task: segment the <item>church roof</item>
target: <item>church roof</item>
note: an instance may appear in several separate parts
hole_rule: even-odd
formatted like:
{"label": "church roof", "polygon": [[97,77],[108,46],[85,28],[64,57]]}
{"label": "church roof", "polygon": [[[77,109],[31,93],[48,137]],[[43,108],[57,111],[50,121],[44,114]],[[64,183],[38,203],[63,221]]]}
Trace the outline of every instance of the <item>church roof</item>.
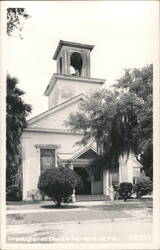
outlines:
{"label": "church roof", "polygon": [[65,160],[72,160],[81,159],[81,155],[82,156],[86,153],[91,150],[94,154],[95,152],[95,155],[97,155],[97,151],[95,145],[94,147],[94,142],[90,142],[92,143],[89,143],[85,146],[83,146],[74,152],[69,154],[61,153],[58,154],[59,158]]}
{"label": "church roof", "polygon": [[67,106],[76,102],[83,99],[84,100],[89,97],[85,96],[87,95],[81,94],[76,96],[75,96],[72,98],[58,105],[57,105],[50,109],[32,118],[27,121],[28,125],[27,127],[32,124],[46,117],[51,114],[53,114],[53,113],[58,111],[66,107]]}

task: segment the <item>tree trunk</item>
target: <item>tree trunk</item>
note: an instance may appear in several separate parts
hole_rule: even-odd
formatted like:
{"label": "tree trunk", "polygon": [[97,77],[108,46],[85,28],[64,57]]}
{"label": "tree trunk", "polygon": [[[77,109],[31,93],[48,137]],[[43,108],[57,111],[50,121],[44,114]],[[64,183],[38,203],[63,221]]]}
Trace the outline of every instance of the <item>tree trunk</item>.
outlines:
{"label": "tree trunk", "polygon": [[61,207],[62,197],[57,197],[56,201],[54,198],[56,205],[56,207],[59,208]]}
{"label": "tree trunk", "polygon": [[61,207],[61,202],[56,202],[56,207],[59,208]]}

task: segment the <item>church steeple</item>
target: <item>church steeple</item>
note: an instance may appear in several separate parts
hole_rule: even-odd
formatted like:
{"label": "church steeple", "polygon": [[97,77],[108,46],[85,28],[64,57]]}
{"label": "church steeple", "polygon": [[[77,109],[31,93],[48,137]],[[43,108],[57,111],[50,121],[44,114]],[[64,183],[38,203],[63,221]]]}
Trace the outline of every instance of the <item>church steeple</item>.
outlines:
{"label": "church steeple", "polygon": [[90,53],[94,46],[93,45],[81,44],[82,43],[69,42],[60,40],[60,41],[56,50],[53,59],[57,60],[57,74],[84,77],[90,78]]}
{"label": "church steeple", "polygon": [[54,55],[53,58],[57,63],[57,73],[53,75],[48,86],[47,87],[44,94],[48,97],[48,101],[49,109],[59,104],[64,102],[77,95],[82,94],[88,95],[90,93],[100,88],[105,81],[104,79],[91,78],[90,73],[90,53],[94,46],[90,45],[72,42],[64,41],[60,40]]}

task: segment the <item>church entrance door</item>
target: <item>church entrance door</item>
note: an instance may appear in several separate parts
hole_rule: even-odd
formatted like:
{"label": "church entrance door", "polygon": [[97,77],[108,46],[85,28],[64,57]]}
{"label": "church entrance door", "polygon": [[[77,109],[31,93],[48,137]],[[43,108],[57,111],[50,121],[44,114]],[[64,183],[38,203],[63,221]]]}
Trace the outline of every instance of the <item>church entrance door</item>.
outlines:
{"label": "church entrance door", "polygon": [[80,190],[79,188],[75,189],[75,193],[79,195],[90,195],[91,193],[91,178],[87,170],[83,167],[74,167],[74,171],[80,176],[83,184],[83,186]]}

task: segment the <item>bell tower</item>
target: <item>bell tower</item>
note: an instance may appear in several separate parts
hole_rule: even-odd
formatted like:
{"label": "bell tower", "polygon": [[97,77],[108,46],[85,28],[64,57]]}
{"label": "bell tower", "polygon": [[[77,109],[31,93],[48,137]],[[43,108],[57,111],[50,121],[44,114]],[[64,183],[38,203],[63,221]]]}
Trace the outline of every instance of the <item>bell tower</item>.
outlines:
{"label": "bell tower", "polygon": [[60,41],[54,54],[53,59],[56,60],[57,68],[57,73],[53,75],[49,84],[46,89],[44,94],[48,97],[49,109],[63,102],[64,102],[73,97],[80,94],[88,94],[92,91],[98,89],[106,81],[103,79],[91,78],[90,69],[90,54],[95,45],[90,45],[79,43],[64,41],[60,40]]}
{"label": "bell tower", "polygon": [[81,44],[79,43],[68,42],[60,40],[60,41],[54,55],[53,59],[57,61],[57,74],[75,76],[86,77],[90,77],[90,53],[94,46],[92,45]]}

